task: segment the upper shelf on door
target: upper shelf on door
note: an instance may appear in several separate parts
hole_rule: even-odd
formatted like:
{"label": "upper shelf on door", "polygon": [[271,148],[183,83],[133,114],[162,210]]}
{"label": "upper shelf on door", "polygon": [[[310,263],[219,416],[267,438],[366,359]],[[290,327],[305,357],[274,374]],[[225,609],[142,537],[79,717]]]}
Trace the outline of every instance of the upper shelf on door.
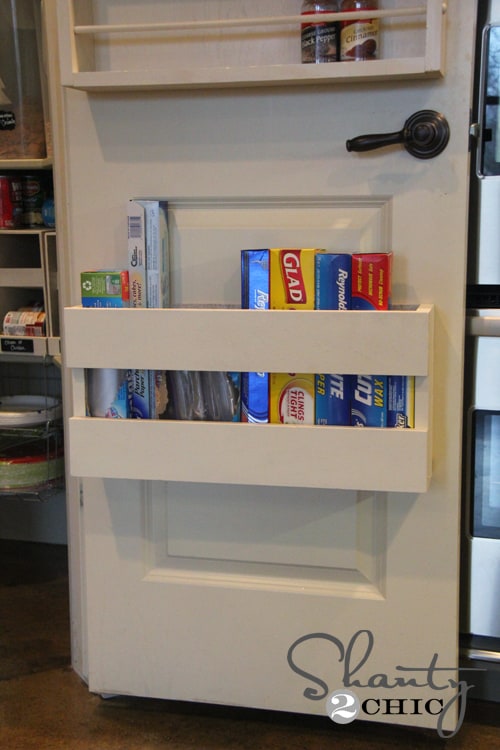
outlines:
{"label": "upper shelf on door", "polygon": [[[96,0],[58,0],[58,16],[62,83],[66,86],[96,92],[145,89],[184,89],[341,83],[410,78],[438,77],[444,73],[444,48],[446,4],[438,0],[385,0],[381,5],[381,59],[367,62],[350,62],[304,65],[300,61],[300,2],[296,0],[278,0],[270,5],[267,0],[220,0],[210,3],[200,0],[190,3],[182,3],[169,0],[144,5]],[[339,19],[347,14],[334,14]]]}

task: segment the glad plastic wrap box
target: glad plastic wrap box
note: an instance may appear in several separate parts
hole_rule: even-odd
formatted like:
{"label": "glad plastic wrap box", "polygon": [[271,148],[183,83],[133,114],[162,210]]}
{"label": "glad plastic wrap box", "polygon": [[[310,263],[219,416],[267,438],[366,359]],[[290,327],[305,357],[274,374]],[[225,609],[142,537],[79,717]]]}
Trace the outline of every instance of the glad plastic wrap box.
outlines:
{"label": "glad plastic wrap box", "polygon": [[314,374],[278,373],[271,373],[270,380],[270,423],[297,424],[314,424],[315,416],[314,400],[315,378]]}
{"label": "glad plastic wrap box", "polygon": [[[315,306],[315,256],[325,250],[310,248],[290,249],[273,247],[270,251],[270,309],[292,309],[313,310]],[[315,374],[291,373],[271,373],[269,377],[270,397],[270,423],[307,424],[315,424]]]}

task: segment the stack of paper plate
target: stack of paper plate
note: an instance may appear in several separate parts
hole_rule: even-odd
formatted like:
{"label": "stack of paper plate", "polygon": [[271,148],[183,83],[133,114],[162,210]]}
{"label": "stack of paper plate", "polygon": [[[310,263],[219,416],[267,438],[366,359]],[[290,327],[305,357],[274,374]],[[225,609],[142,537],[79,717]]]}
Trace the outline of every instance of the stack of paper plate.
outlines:
{"label": "stack of paper plate", "polygon": [[33,395],[18,395],[14,396],[6,396],[0,397],[0,427],[20,427],[40,424],[60,418],[62,413],[61,403],[58,399],[50,397]]}

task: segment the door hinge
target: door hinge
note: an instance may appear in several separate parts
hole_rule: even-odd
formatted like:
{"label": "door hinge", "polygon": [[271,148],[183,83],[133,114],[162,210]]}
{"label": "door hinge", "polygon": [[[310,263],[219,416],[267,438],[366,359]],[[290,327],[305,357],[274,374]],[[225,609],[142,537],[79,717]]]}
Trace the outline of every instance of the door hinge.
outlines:
{"label": "door hinge", "polygon": [[82,509],[84,505],[84,501],[83,484],[81,480],[79,483],[79,504]]}

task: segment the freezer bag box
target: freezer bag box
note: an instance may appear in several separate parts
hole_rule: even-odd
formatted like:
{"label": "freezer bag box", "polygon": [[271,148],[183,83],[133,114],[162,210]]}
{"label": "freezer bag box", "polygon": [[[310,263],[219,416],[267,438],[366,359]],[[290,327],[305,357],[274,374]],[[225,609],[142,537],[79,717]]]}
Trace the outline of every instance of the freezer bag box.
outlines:
{"label": "freezer bag box", "polygon": [[315,418],[315,410],[314,406],[315,396],[315,374],[279,373],[270,373],[270,423],[297,424],[314,424]]}
{"label": "freezer bag box", "polygon": [[[243,309],[262,310],[269,309],[269,249],[250,249],[241,251],[241,268],[242,296],[241,304]],[[269,419],[269,376],[267,372],[242,372],[241,377],[241,422],[248,422],[267,423]]]}
{"label": "freezer bag box", "polygon": [[386,427],[388,415],[387,399],[388,391],[388,377],[377,375],[354,375],[353,380],[351,414],[351,423],[353,426],[366,427]]}
{"label": "freezer bag box", "polygon": [[80,278],[82,307],[114,308],[112,307],[129,307],[129,275],[127,270],[100,270],[82,272]]}
{"label": "freezer bag box", "polygon": [[270,309],[315,309],[315,254],[324,252],[324,250],[308,248],[293,249],[272,248],[270,251]]}
{"label": "freezer bag box", "polygon": [[[319,310],[349,310],[351,306],[351,267],[352,263],[350,254],[324,253],[318,253],[315,257],[315,307]],[[350,375],[340,374],[316,374],[315,379],[315,423],[321,425],[351,425],[351,391],[352,379]]]}
{"label": "freezer bag box", "polygon": [[388,376],[388,403],[387,426],[397,428],[415,428],[415,378],[412,376]]}
{"label": "freezer bag box", "polygon": [[353,310],[389,310],[391,294],[392,251],[387,253],[356,253],[352,255],[352,297],[351,306]]}

